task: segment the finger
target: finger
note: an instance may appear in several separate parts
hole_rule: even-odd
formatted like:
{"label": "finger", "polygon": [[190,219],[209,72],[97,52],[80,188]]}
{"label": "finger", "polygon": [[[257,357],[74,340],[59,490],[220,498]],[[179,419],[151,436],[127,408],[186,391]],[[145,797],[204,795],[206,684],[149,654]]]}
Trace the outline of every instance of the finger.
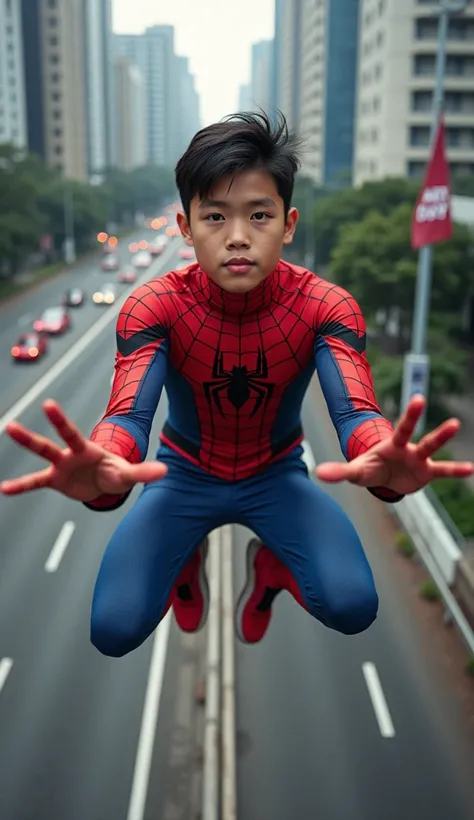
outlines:
{"label": "finger", "polygon": [[66,415],[58,403],[52,400],[46,400],[43,404],[43,408],[49,420],[61,437],[74,454],[79,454],[84,451],[86,444],[86,439],[74,423]]}
{"label": "finger", "polygon": [[417,445],[417,455],[422,459],[430,458],[435,453],[439,450],[451,439],[456,435],[460,427],[460,421],[456,419],[449,419],[434,430],[427,434]]}
{"label": "finger", "polygon": [[50,486],[51,474],[52,468],[46,468],[45,470],[25,475],[18,478],[4,481],[0,483],[0,491],[5,495],[17,495],[48,487]]}
{"label": "finger", "polygon": [[33,432],[18,422],[12,421],[7,426],[6,431],[11,438],[19,445],[56,465],[62,459],[62,453],[61,449],[56,443],[41,435]]}
{"label": "finger", "polygon": [[316,476],[321,480],[330,483],[336,483],[344,481],[353,481],[357,479],[358,475],[357,466],[353,464],[355,463],[327,462],[318,466],[315,471]]}
{"label": "finger", "polygon": [[471,462],[436,461],[435,461],[430,466],[431,478],[443,478],[450,477],[464,478],[468,477],[474,473],[474,464]]}
{"label": "finger", "polygon": [[425,406],[425,400],[422,395],[413,396],[401,418],[395,428],[392,440],[393,445],[398,448],[403,448],[411,440],[416,426]]}
{"label": "finger", "polygon": [[129,465],[125,468],[123,477],[125,481],[130,481],[136,483],[150,483],[150,482],[162,479],[167,473],[168,469],[166,465],[160,462],[149,461],[133,465]]}

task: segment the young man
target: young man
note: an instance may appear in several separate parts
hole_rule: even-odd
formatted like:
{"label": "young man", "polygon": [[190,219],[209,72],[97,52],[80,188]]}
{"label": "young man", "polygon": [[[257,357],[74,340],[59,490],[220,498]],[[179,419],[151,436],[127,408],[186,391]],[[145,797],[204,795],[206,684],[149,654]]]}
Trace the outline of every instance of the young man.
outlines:
{"label": "young man", "polygon": [[[54,401],[44,401],[44,411],[66,444],[66,449],[12,421],[6,430],[13,440],[52,463],[43,471],[2,482],[1,491],[8,496],[49,486],[95,510],[112,510],[124,503],[136,482],[146,483],[141,495],[119,524],[104,554],[94,594],[91,619],[91,640],[100,652],[118,658],[139,646],[152,632],[172,604],[179,626],[189,632],[203,627],[209,605],[205,564],[207,533],[226,523],[241,523],[257,534],[247,548],[247,580],[236,610],[236,633],[247,643],[259,642],[269,625],[273,599],[286,588],[307,611],[327,627],[349,635],[366,630],[377,616],[378,599],[371,570],[354,527],[340,507],[312,481],[302,460],[301,403],[315,368],[347,462],[322,464],[315,472],[323,482],[351,481],[383,500],[396,501],[439,476],[468,476],[474,471],[471,463],[433,462],[430,457],[455,434],[460,424],[453,418],[415,444],[410,441],[424,401],[415,396],[395,430],[378,409],[365,350],[365,324],[359,307],[347,292],[310,272],[281,261],[282,246],[291,243],[299,214],[290,205],[298,163],[297,140],[289,134],[283,117],[275,128],[264,115],[242,114],[199,131],[176,167],[176,179],[183,209],[177,220],[186,245],[194,246],[197,263],[141,285],[125,303],[117,320],[115,378],[105,415],[87,440]],[[164,386],[170,406],[156,460],[145,462],[152,420]]]}

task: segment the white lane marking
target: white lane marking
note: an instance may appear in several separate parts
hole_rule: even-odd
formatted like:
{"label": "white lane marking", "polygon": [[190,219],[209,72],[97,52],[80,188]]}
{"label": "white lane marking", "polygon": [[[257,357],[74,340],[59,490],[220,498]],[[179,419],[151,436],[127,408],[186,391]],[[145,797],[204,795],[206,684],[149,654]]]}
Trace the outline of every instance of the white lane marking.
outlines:
{"label": "white lane marking", "polygon": [[391,738],[395,736],[395,731],[391,717],[385,698],[375,664],[368,662],[363,664],[362,668],[365,679],[375,714],[382,737]]}
{"label": "white lane marking", "polygon": [[55,572],[58,568],[67,547],[75,529],[75,523],[72,521],[66,521],[63,526],[55,542],[45,565],[45,570],[50,573]]}
{"label": "white lane marking", "polygon": [[316,463],[312,449],[308,441],[305,438],[302,442],[303,451],[302,458],[305,463],[309,473],[313,473],[316,468]]}
{"label": "white lane marking", "polygon": [[154,641],[147,688],[144,705],[134,772],[127,820],[144,820],[153,751],[161,697],[171,621],[171,611],[166,616],[157,628]]}
{"label": "white lane marking", "polygon": [[[39,379],[0,419],[0,435],[4,433],[7,424],[18,417],[67,369],[119,314],[124,300],[130,295],[141,282],[137,282],[122,294],[122,300],[109,308],[60,359],[52,366],[50,370]],[[156,264],[157,268],[166,263],[175,251],[174,246],[169,246],[167,255],[158,259]],[[150,273],[156,273],[149,268],[144,275],[144,282],[150,277]]]}
{"label": "white lane marking", "polygon": [[27,314],[21,317],[20,317],[18,321],[18,325],[21,327],[26,325],[30,323],[34,317],[33,314]]}
{"label": "white lane marking", "polygon": [[4,686],[7,679],[9,673],[13,665],[13,660],[9,658],[5,657],[0,660],[0,693]]}
{"label": "white lane marking", "polygon": [[222,802],[221,815],[226,820],[237,820],[237,775],[236,752],[236,715],[235,692],[236,685],[235,672],[235,643],[233,591],[232,552],[232,527],[226,524],[221,531],[222,575],[222,673],[221,730],[221,760],[222,770],[221,777],[222,789],[221,798]]}
{"label": "white lane marking", "polygon": [[221,643],[220,638],[220,624],[221,608],[220,604],[221,588],[221,555],[219,531],[215,530],[209,535],[208,575],[210,600],[207,631],[206,676],[206,693],[203,756],[202,805],[201,820],[219,820],[220,816],[219,796],[220,786],[219,748],[220,674]]}

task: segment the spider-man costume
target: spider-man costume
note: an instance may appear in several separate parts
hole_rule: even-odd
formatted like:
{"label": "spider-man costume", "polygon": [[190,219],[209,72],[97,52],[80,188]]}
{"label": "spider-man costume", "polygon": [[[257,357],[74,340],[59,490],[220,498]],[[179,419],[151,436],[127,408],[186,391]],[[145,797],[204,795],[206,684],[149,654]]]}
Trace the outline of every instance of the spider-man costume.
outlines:
{"label": "spider-man costume", "polygon": [[[92,641],[107,654],[121,655],[138,645],[151,633],[166,610],[175,581],[209,531],[225,523],[241,523],[253,530],[291,572],[295,597],[323,623],[344,632],[361,631],[376,617],[377,599],[371,571],[354,529],[341,509],[308,476],[302,457],[301,403],[315,368],[345,457],[350,460],[392,433],[392,427],[378,409],[365,352],[365,323],[356,302],[344,290],[306,270],[281,261],[273,272],[257,287],[245,295],[223,292],[196,264],[141,285],[125,303],[118,319],[115,376],[106,413],[92,433],[91,440],[135,463],[146,457],[152,420],[164,385],[170,403],[157,457],[169,466],[166,478],[145,486],[138,500],[119,525],[105,553],[95,591],[92,614]],[[126,496],[103,496],[88,505],[91,509],[113,510],[125,502]],[[396,500],[391,491],[371,489],[380,499]]]}

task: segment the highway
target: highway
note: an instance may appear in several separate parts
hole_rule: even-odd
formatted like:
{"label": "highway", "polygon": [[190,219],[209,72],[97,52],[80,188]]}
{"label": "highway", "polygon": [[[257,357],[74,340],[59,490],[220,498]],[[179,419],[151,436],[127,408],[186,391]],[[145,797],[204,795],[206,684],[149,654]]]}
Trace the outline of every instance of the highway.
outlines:
{"label": "highway", "polygon": [[[89,613],[93,587],[103,550],[124,509],[102,515],[47,491],[15,498],[0,497],[0,819],[5,820],[194,820],[200,818],[203,710],[196,697],[204,682],[207,630],[196,636],[183,636],[170,618],[136,653],[119,660],[104,658],[89,644]],[[471,820],[474,802],[473,749],[456,696],[433,667],[422,643],[424,633],[411,617],[400,577],[395,576],[388,557],[387,529],[380,526],[380,504],[361,490],[346,486],[330,489],[354,520],[366,546],[378,584],[382,607],[376,624],[363,636],[343,637],[322,628],[284,594],[275,602],[275,615],[266,639],[256,647],[236,646],[237,794],[238,820],[289,820],[296,818],[342,820]],[[52,434],[39,405],[46,395],[58,400],[83,431],[89,432],[105,408],[111,379],[114,353],[114,321],[21,413],[21,421],[39,432]],[[12,367],[3,352],[1,414],[12,406],[102,312],[90,304],[79,312],[69,338],[51,343],[54,350],[44,369]],[[305,402],[304,421],[309,452],[319,461],[340,457],[334,434],[329,429],[317,386],[312,387]],[[52,281],[0,310],[4,352],[22,315],[40,312],[66,284]],[[0,479],[35,469],[41,461],[0,436]],[[244,547],[249,534],[234,527],[234,596],[243,582]],[[111,277],[91,263],[80,276],[85,289]],[[167,410],[164,397],[156,415],[152,439],[155,443]],[[156,267],[163,272],[177,264],[175,246]],[[64,274],[77,284],[78,273]]]}

